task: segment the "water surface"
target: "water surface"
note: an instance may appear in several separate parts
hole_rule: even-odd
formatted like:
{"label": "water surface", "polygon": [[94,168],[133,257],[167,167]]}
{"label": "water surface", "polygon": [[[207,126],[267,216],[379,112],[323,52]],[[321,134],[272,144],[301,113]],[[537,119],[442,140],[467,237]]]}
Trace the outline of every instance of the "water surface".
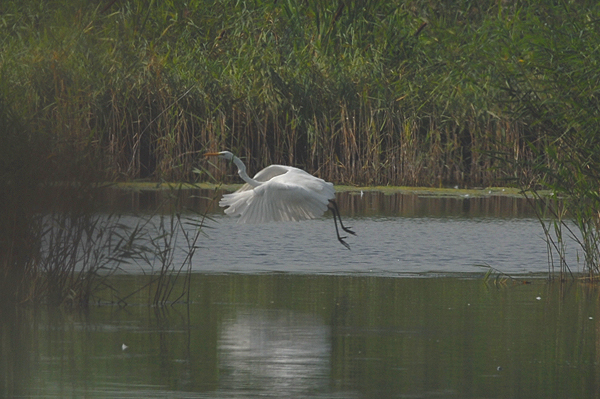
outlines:
{"label": "water surface", "polygon": [[[97,306],[82,314],[55,310],[23,310],[12,314],[4,309],[0,337],[2,341],[2,392],[4,397],[107,397],[292,398],[305,397],[338,398],[429,397],[483,398],[528,397],[597,397],[600,388],[599,309],[597,288],[579,284],[550,284],[534,279],[531,284],[510,284],[498,286],[474,279],[456,277],[420,278],[278,274],[197,274],[193,275],[192,303],[159,308],[133,304],[127,307]],[[122,286],[140,284],[142,276],[120,276]]]}
{"label": "water surface", "polygon": [[[505,196],[474,197],[463,196],[443,197],[423,196],[412,194],[384,194],[379,192],[351,193],[338,193],[338,201],[345,224],[358,234],[345,239],[351,247],[350,252],[337,241],[332,217],[329,213],[318,219],[306,221],[258,224],[238,224],[236,219],[224,215],[217,203],[221,193],[205,192],[183,198],[184,208],[199,211],[207,209],[211,220],[206,221],[205,236],[199,242],[201,248],[193,263],[193,270],[199,272],[242,272],[247,273],[268,272],[317,273],[372,273],[383,275],[441,273],[485,273],[481,266],[489,266],[505,273],[547,273],[549,269],[548,255],[542,229],[533,211],[523,198]],[[129,193],[112,199],[114,207],[142,212],[153,209],[164,200],[165,192]],[[576,245],[567,247],[567,260],[572,271],[581,271]],[[185,216],[191,224],[200,219],[198,215],[189,213]],[[126,220],[134,226],[140,218],[133,216]],[[126,270],[133,273],[141,271],[134,266]]]}
{"label": "water surface", "polygon": [[[540,226],[523,200],[510,197],[469,198],[463,197],[439,198],[373,193],[339,195],[344,221],[358,233],[349,239],[350,251],[337,242],[331,217],[297,223],[242,225],[223,215],[214,202],[197,196],[185,197],[184,220],[193,223],[206,208],[210,217],[191,266],[189,302],[156,307],[148,304],[153,292],[146,285],[154,265],[132,262],[110,279],[106,289],[97,293],[96,304],[84,311],[39,307],[0,307],[0,397],[115,398],[381,398],[600,397],[600,312],[598,287],[579,281],[549,283],[547,253]],[[121,222],[134,226],[161,202],[162,192],[148,194],[130,193],[106,201],[114,209],[125,212]],[[514,278],[484,279],[487,266]],[[182,250],[175,253],[174,264],[185,261],[185,243],[179,240]],[[568,259],[572,269],[578,270],[577,253],[572,248]],[[164,216],[158,211],[147,226],[158,225]],[[125,306],[115,300],[133,291]],[[183,290],[179,279],[174,291]]]}

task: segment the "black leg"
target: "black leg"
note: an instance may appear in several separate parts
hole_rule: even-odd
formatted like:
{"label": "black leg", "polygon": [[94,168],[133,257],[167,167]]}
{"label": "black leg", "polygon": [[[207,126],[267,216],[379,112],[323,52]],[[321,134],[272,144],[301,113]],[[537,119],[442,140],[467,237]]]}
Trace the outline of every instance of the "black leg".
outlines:
{"label": "black leg", "polygon": [[357,235],[353,231],[343,225],[336,202],[334,200],[330,200],[330,205],[329,203],[328,209],[333,213],[334,223],[336,231],[337,237],[341,244],[345,246],[348,250],[351,247],[344,240],[345,236],[340,236],[339,231],[337,224],[337,220],[339,219],[340,225],[343,230],[353,235]]}
{"label": "black leg", "polygon": [[329,208],[334,213],[334,217],[337,213],[337,218],[339,219],[340,225],[344,231],[353,235],[356,235],[356,233],[352,231],[350,227],[348,227],[348,228],[343,225],[338,206],[335,200],[329,200],[330,205]]}

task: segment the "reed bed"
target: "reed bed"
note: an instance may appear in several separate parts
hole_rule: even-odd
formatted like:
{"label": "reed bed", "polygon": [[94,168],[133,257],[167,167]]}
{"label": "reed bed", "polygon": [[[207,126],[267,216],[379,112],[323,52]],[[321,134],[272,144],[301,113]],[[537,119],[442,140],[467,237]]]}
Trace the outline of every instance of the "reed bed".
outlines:
{"label": "reed bed", "polygon": [[[148,302],[157,306],[178,301],[187,301],[187,292],[175,292],[175,283],[188,289],[192,261],[203,226],[206,214],[198,211],[188,218],[181,215],[185,208],[177,202],[179,188],[173,189],[156,209],[169,208],[168,217],[149,214],[138,216],[135,223],[124,223],[121,215],[106,209],[104,204],[107,176],[102,160],[93,144],[49,136],[35,131],[37,124],[26,116],[19,113],[14,104],[4,102],[0,108],[0,150],[2,154],[0,165],[0,299],[1,304],[45,303],[50,305],[81,309],[97,301],[99,291],[109,291],[115,302],[125,305],[130,294],[117,291],[109,282],[112,275],[122,271],[123,264],[132,263],[140,266],[140,272],[152,274],[148,288]],[[181,261],[174,260],[174,252],[185,255]]]}
{"label": "reed bed", "polygon": [[[104,155],[101,160],[111,179],[194,180],[199,152],[227,148],[246,159],[252,171],[271,163],[294,164],[337,183],[372,185],[476,186],[497,185],[506,174],[487,153],[504,151],[508,157],[528,156],[530,152],[524,141],[523,121],[514,118],[499,76],[523,49],[511,47],[504,41],[540,10],[538,6],[489,1],[442,6],[428,1],[398,2],[271,2],[194,1],[185,3],[125,1],[94,3],[68,0],[53,2],[3,2],[1,28],[4,34],[0,73],[9,86],[21,88],[18,98],[19,111],[34,116],[38,129],[61,140],[91,145]],[[225,178],[219,170],[210,170],[217,178]]]}
{"label": "reed bed", "polygon": [[[600,271],[600,137],[598,130],[600,119],[600,70],[597,66],[600,61],[598,46],[593,42],[600,37],[600,27],[595,8],[585,9],[585,2],[564,2],[556,7],[546,7],[540,15],[533,14],[530,26],[524,26],[522,31],[505,39],[508,48],[521,50],[517,63],[504,69],[501,74],[506,83],[505,89],[515,114],[527,129],[524,139],[530,149],[531,156],[527,159],[512,159],[509,166],[517,172],[515,181],[534,202],[549,246],[550,264],[556,266],[558,275],[562,278],[583,270],[589,279],[597,279]],[[567,241],[575,241],[584,270],[566,264],[564,256]],[[582,7],[580,18],[568,19],[565,12],[575,12],[576,7]],[[550,197],[541,194],[541,189],[550,190]]]}
{"label": "reed bed", "polygon": [[[228,149],[244,159],[252,172],[272,163],[294,164],[335,183],[366,185],[478,186],[513,184],[528,192],[548,188],[573,201],[565,206],[585,238],[582,243],[591,270],[597,271],[598,147],[596,130],[598,114],[598,3],[582,0],[555,2],[487,1],[443,3],[425,0],[403,1],[267,1],[241,2],[224,0],[176,2],[59,0],[51,2],[4,1],[0,6],[0,104],[8,110],[2,116],[11,124],[3,151],[3,179],[10,179],[18,162],[11,147],[22,147],[44,166],[44,174],[66,153],[86,154],[77,165],[93,160],[93,168],[107,181],[142,179],[192,182],[213,176],[221,182],[237,178],[227,171],[205,165],[208,174],[194,175],[202,151]],[[29,137],[24,142],[13,137]]]}

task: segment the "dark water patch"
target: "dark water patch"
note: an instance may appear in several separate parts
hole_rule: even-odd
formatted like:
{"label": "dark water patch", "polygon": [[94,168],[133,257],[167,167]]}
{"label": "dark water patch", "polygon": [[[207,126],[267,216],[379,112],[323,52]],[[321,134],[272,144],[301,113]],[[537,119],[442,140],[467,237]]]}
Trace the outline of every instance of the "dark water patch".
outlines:
{"label": "dark water patch", "polygon": [[[138,306],[92,306],[86,314],[44,309],[24,309],[14,313],[2,308],[3,323],[0,327],[2,374],[1,397],[190,397],[221,398],[244,397],[463,397],[595,397],[600,387],[598,337],[600,314],[598,288],[581,283],[549,284],[542,280],[532,280],[530,284],[495,286],[473,277],[409,278],[285,274],[193,274],[192,279],[191,305],[177,304],[163,308],[147,307],[141,297]],[[146,276],[114,276],[114,286],[138,287]]]}
{"label": "dark water patch", "polygon": [[[342,214],[355,217],[372,216],[435,217],[471,217],[512,218],[535,217],[526,200],[518,196],[493,195],[483,196],[461,195],[447,196],[435,196],[426,194],[399,192],[395,193],[374,191],[345,191],[336,194]],[[219,214],[223,212],[218,206],[218,200],[224,192],[204,189],[168,190],[135,190],[107,189],[104,201],[109,210],[125,212],[154,212],[162,205],[162,212],[170,212],[172,204],[176,202],[181,208],[203,213],[206,209],[211,214]]]}

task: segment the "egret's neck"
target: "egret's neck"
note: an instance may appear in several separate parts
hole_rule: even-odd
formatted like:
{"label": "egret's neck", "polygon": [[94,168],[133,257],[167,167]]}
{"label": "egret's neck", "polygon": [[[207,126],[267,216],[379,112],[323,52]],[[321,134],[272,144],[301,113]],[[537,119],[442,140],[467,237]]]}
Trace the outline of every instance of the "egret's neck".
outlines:
{"label": "egret's neck", "polygon": [[234,164],[238,167],[238,173],[241,178],[252,187],[256,187],[262,184],[262,183],[251,178],[250,178],[246,172],[246,167],[244,163],[237,157],[234,156],[233,160]]}

